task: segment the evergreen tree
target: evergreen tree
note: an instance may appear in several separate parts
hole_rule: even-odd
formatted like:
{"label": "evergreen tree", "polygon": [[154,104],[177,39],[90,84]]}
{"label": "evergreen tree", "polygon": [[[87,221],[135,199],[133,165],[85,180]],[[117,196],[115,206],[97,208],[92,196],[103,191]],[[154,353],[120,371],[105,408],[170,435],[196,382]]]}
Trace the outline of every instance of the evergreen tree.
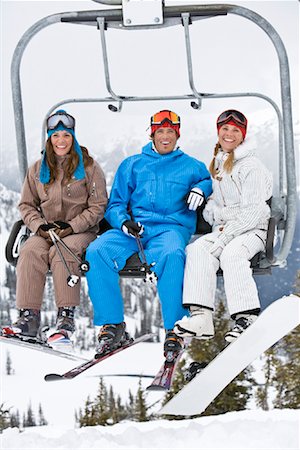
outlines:
{"label": "evergreen tree", "polygon": [[6,374],[9,375],[13,374],[12,363],[11,356],[10,358],[10,354],[7,350],[6,355]]}
{"label": "evergreen tree", "polygon": [[273,403],[274,407],[279,408],[289,408],[298,409],[300,405],[299,372],[300,374],[300,325],[278,342],[276,346],[277,353],[273,360],[274,374],[272,378],[272,384],[276,391],[276,397]]}
{"label": "evergreen tree", "polygon": [[38,425],[41,426],[48,425],[48,423],[44,416],[44,414],[42,408],[41,403],[39,404],[38,415]]}
{"label": "evergreen tree", "polygon": [[36,426],[36,423],[34,415],[32,408],[31,403],[29,403],[27,411],[27,415],[25,417],[25,422],[23,422],[24,429],[26,427],[32,427]]}
{"label": "evergreen tree", "polygon": [[134,418],[134,414],[135,414],[134,410],[135,406],[134,407],[135,400],[133,395],[130,389],[129,391],[128,398],[128,402],[126,406],[127,414],[127,419],[129,420],[133,420]]}
{"label": "evergreen tree", "polygon": [[89,395],[86,401],[84,406],[84,410],[83,414],[80,408],[78,416],[78,422],[80,427],[88,426],[92,426],[91,420],[92,418],[92,410],[93,402],[91,401]]}
{"label": "evergreen tree", "polygon": [[109,415],[112,422],[114,424],[119,422],[119,415],[118,410],[116,406],[116,403],[114,393],[112,386],[110,386],[108,401]]}
{"label": "evergreen tree", "polygon": [[266,352],[265,353],[265,362],[263,368],[265,378],[265,382],[257,387],[255,397],[257,406],[264,410],[269,410],[269,391],[271,386],[272,378],[272,361],[274,356],[274,352],[273,347]]}
{"label": "evergreen tree", "polygon": [[107,425],[109,417],[108,396],[107,389],[104,382],[102,377],[101,376],[99,385],[98,394],[96,398],[95,407],[95,414],[99,425]]}
{"label": "evergreen tree", "polygon": [[296,296],[297,295],[300,296],[300,268],[297,272],[295,284],[294,286],[295,290],[294,292]]}
{"label": "evergreen tree", "polygon": [[19,428],[19,430],[21,426],[20,419],[20,414],[18,409],[15,413],[11,413],[10,416],[10,422],[9,426],[12,428]]}
{"label": "evergreen tree", "polygon": [[[256,396],[257,402],[263,409],[266,408],[266,400],[271,387],[276,390],[276,396],[273,402],[273,406],[277,408],[292,408],[296,409],[300,407],[300,393],[299,384],[300,362],[300,325],[274,345],[273,347],[266,352],[266,361],[264,365],[264,371],[266,380],[264,385],[258,389]],[[300,296],[300,270],[298,270],[295,284],[295,295]]]}
{"label": "evergreen tree", "polygon": [[147,409],[145,397],[145,392],[142,388],[141,383],[141,378],[139,381],[137,394],[135,400],[135,420],[139,422],[144,422],[148,420],[147,415]]}
{"label": "evergreen tree", "polygon": [[0,406],[0,433],[2,433],[2,431],[10,426],[10,408],[6,409],[3,402]]}
{"label": "evergreen tree", "polygon": [[11,299],[15,299],[16,291],[16,272],[15,268],[10,265],[6,265],[5,268],[6,277],[5,284],[5,288],[6,286],[9,290],[9,296]]}

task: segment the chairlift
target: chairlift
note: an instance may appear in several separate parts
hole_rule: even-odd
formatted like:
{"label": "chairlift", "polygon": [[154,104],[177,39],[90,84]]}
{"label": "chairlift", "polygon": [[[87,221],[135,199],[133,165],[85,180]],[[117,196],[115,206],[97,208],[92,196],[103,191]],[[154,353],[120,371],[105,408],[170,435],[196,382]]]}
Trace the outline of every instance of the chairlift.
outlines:
{"label": "chairlift", "polygon": [[[20,68],[23,54],[30,40],[39,32],[49,26],[57,23],[94,26],[99,30],[102,49],[102,55],[106,87],[109,96],[101,98],[71,98],[62,100],[51,107],[46,113],[42,128],[42,144],[44,144],[46,118],[60,106],[72,103],[106,103],[111,113],[122,113],[124,103],[129,102],[166,101],[181,100],[190,102],[191,107],[200,111],[202,106],[202,102],[210,99],[227,98],[257,97],[269,103],[275,110],[278,122],[279,174],[279,194],[272,198],[272,215],[269,226],[266,251],[255,256],[250,263],[254,273],[270,273],[273,266],[284,267],[292,244],[296,221],[296,203],[297,197],[290,86],[289,65],[286,50],[280,37],[271,24],[264,18],[250,9],[230,4],[208,4],[165,6],[163,0],[93,0],[97,3],[114,6],[114,9],[103,9],[66,12],[50,15],[38,21],[25,32],[18,43],[14,52],[11,68],[11,79],[19,168],[21,179],[25,178],[28,165],[20,74]],[[279,105],[267,95],[256,92],[206,93],[198,90],[195,86],[191,50],[190,26],[197,21],[220,16],[226,17],[232,14],[251,21],[263,30],[271,40],[278,56],[280,76],[281,104]],[[124,31],[159,29],[165,27],[176,27],[184,32],[188,76],[190,92],[186,94],[178,94],[167,96],[129,96],[117,94],[111,86],[106,39],[106,29],[113,28],[120,30],[120,35]],[[141,271],[135,255],[128,260],[126,267],[119,273],[122,277],[144,277],[144,269]],[[275,228],[280,232],[280,244],[275,256],[273,249],[273,243]],[[202,214],[198,213],[198,232],[203,232]],[[6,251],[7,260],[12,263],[16,263],[16,257],[11,258]]]}

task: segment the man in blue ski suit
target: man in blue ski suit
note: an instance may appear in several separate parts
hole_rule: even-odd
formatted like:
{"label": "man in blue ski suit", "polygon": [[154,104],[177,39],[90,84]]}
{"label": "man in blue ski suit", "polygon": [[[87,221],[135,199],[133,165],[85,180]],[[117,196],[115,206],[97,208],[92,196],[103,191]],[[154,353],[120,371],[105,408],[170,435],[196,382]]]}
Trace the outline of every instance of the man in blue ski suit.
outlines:
{"label": "man in blue ski suit", "polygon": [[129,338],[125,330],[123,301],[119,284],[119,271],[124,268],[127,259],[138,250],[136,234],[141,236],[147,263],[152,265],[157,278],[157,287],[162,309],[162,314],[166,335],[164,350],[166,354],[169,346],[180,349],[184,341],[175,335],[173,328],[175,322],[183,317],[187,311],[182,306],[182,293],[185,257],[185,248],[196,228],[196,210],[212,192],[212,181],[205,164],[185,154],[176,144],[180,134],[180,117],[175,113],[165,109],[151,117],[151,141],[142,148],[142,153],[126,158],[119,167],[115,176],[105,217],[113,228],[103,234],[88,246],[86,258],[91,266],[87,276],[90,297],[94,308],[94,324],[102,326],[98,336],[99,345],[96,352],[108,351],[121,345]]}

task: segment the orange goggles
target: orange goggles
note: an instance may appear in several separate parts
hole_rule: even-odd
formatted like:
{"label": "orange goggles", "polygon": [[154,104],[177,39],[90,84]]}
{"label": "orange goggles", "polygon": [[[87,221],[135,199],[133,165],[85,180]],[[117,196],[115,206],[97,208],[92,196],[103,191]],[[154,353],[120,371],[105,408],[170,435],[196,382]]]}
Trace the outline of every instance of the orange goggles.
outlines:
{"label": "orange goggles", "polygon": [[169,110],[163,110],[151,116],[151,126],[155,125],[160,126],[158,125],[162,125],[166,122],[168,122],[172,125],[179,125],[180,127],[180,117],[175,113]]}

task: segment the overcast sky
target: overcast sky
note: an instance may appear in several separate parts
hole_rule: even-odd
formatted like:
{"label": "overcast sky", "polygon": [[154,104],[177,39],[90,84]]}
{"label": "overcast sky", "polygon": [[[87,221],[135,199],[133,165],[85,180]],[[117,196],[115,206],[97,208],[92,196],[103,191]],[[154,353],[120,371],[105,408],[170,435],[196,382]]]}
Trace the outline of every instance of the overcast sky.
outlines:
{"label": "overcast sky", "polygon": [[[63,99],[77,97],[108,97],[105,85],[99,32],[96,27],[61,23],[47,27],[33,38],[25,51],[21,68],[25,120],[29,152],[35,160],[41,149],[37,147],[43,117],[52,105]],[[193,22],[190,28],[195,85],[198,92],[259,92],[269,96],[280,104],[278,59],[273,45],[267,35],[251,21],[234,15]],[[106,35],[112,88],[119,95],[174,95],[190,93],[187,74],[183,27],[177,26],[163,30],[149,31],[126,31],[109,29]],[[111,113],[104,104],[90,105],[73,105],[65,107],[79,119],[77,131],[82,136],[81,143],[89,145],[105,132],[115,138],[129,130],[147,139],[147,127],[150,114],[166,106],[182,115],[182,121],[209,119],[213,128],[216,114],[229,107],[239,108],[247,115],[258,111],[273,110],[261,99],[242,99],[226,100],[205,100],[201,111],[195,111],[189,105],[189,101],[172,102],[130,103],[124,104],[122,113]],[[43,17],[59,12],[106,8],[92,1],[1,1],[1,59],[1,105],[2,109],[1,128],[1,143],[2,163],[16,158],[16,149],[10,85],[10,65],[14,49],[19,39],[28,28]],[[256,1],[230,2],[250,9],[261,15],[272,24],[281,37],[287,50],[290,66],[294,122],[298,120],[299,96],[299,2],[295,0],[279,1]],[[182,2],[165,2],[167,6]],[[191,0],[185,3],[194,4],[198,2]],[[221,3],[209,1],[201,3]]]}

